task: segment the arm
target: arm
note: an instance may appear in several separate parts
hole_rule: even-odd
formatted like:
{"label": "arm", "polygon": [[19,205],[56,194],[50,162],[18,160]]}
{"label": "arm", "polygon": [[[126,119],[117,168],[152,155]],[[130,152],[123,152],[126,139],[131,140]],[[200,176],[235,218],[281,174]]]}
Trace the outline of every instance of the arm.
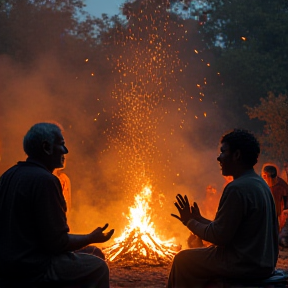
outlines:
{"label": "arm", "polygon": [[102,232],[108,227],[107,223],[103,228],[99,227],[95,229],[95,230],[88,234],[81,235],[77,234],[68,234],[68,242],[65,248],[64,247],[64,251],[71,251],[78,250],[90,244],[95,243],[102,243],[108,241],[114,233],[114,229],[113,229],[106,233]]}
{"label": "arm", "polygon": [[40,187],[36,191],[41,191],[41,193],[35,193],[35,202],[34,206],[35,212],[35,226],[39,236],[39,243],[45,250],[55,254],[67,251],[72,251],[80,249],[92,243],[101,243],[109,240],[114,232],[114,229],[104,234],[103,231],[108,227],[107,223],[103,228],[99,227],[97,228],[89,234],[80,235],[70,234],[64,209],[65,203],[62,193],[60,181],[55,177],[49,176],[37,181]]}
{"label": "arm", "polygon": [[279,181],[281,185],[281,189],[283,202],[284,205],[283,210],[287,210],[288,208],[288,185],[283,179],[279,178]]}
{"label": "arm", "polygon": [[200,210],[196,202],[193,203],[195,204],[191,206],[191,209],[193,216],[194,219],[203,224],[210,224],[212,221],[203,217],[200,212]]}
{"label": "arm", "polygon": [[222,196],[216,216],[215,220],[210,222],[210,224],[205,224],[193,219],[188,223],[188,227],[191,231],[202,239],[217,245],[224,245],[230,242],[233,238],[237,230],[243,216],[243,203],[239,192],[237,187],[232,187],[234,188],[225,189]]}
{"label": "arm", "polygon": [[284,210],[287,210],[288,208],[288,197],[287,196],[283,196],[284,208]]}

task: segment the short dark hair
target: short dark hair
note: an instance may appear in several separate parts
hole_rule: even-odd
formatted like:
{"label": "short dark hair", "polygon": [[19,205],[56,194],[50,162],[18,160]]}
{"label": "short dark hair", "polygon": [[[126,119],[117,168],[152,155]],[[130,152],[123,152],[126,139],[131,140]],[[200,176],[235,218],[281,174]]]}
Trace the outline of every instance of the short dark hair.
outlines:
{"label": "short dark hair", "polygon": [[41,122],[43,123],[38,123],[32,126],[29,130],[24,137],[23,142],[23,146],[25,153],[29,156],[39,156],[42,152],[42,145],[44,141],[46,141],[52,146],[57,136],[57,134],[62,133],[62,128],[59,124],[55,123]]}
{"label": "short dark hair", "polygon": [[257,163],[259,154],[260,154],[260,145],[258,141],[254,135],[250,132],[248,130],[242,129],[234,129],[233,131],[228,133],[223,136],[222,135],[221,143],[227,143],[229,146],[230,150],[233,154],[236,150],[240,150],[243,163],[248,167],[252,167]]}
{"label": "short dark hair", "polygon": [[277,168],[275,166],[271,165],[266,165],[265,167],[264,165],[263,171],[267,173],[271,178],[276,178],[277,176]]}

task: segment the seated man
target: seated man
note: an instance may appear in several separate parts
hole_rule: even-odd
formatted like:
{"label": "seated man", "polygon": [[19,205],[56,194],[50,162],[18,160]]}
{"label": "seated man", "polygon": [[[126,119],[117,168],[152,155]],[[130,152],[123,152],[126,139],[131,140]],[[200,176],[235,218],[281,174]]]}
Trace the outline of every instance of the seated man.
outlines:
{"label": "seated man", "polygon": [[90,244],[104,242],[110,239],[115,230],[104,233],[109,224],[97,228],[89,234],[79,235],[69,233],[66,216],[66,205],[59,179],[52,173],[54,169],[63,167],[65,156],[68,152],[64,140],[61,129],[58,125],[50,123],[38,123],[31,127],[25,136],[23,142],[24,150],[28,156],[26,162],[19,162],[4,173],[0,179],[0,284],[12,284],[16,287],[29,287],[33,284],[44,283],[51,283],[52,287],[57,283],[70,284],[82,284],[90,287],[109,288],[109,270],[105,261],[98,257],[84,253],[74,252]]}
{"label": "seated man", "polygon": [[268,277],[273,273],[278,257],[278,227],[274,201],[268,186],[262,178],[254,172],[253,166],[256,164],[260,150],[259,143],[249,131],[236,129],[222,137],[220,153],[217,159],[219,162],[224,176],[232,175],[234,180],[224,188],[214,222],[201,216],[197,203],[195,202],[191,207],[187,196],[177,195],[175,205],[180,215],[171,214],[178,219],[191,231],[200,238],[214,244],[210,246],[180,251],[174,258],[168,282],[168,288],[203,287],[209,280],[217,278],[244,279],[259,279]]}

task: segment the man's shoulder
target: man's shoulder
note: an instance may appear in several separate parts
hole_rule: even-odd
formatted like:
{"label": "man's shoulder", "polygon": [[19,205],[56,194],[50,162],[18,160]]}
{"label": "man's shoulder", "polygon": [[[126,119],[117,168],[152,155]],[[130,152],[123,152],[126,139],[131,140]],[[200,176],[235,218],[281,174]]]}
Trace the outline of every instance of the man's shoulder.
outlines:
{"label": "man's shoulder", "polygon": [[14,165],[9,168],[4,172],[3,173],[1,176],[2,179],[6,178],[4,177],[9,177],[9,175],[14,174],[18,167],[18,163]]}
{"label": "man's shoulder", "polygon": [[247,171],[249,172],[242,175],[242,176],[236,179],[229,183],[226,187],[230,190],[243,190],[243,189],[247,191],[247,190],[261,188],[261,189],[265,189],[270,191],[269,188],[263,179],[254,171]]}
{"label": "man's shoulder", "polygon": [[240,185],[248,183],[255,182],[255,183],[259,181],[264,182],[264,180],[253,170],[249,170],[244,173],[238,178],[234,179],[231,183],[228,184],[239,185]]}
{"label": "man's shoulder", "polygon": [[35,178],[33,179],[47,178],[54,177],[47,169],[32,162],[23,161],[19,161],[17,164],[11,167],[2,174],[3,179],[4,178],[9,178],[14,176],[19,177]]}
{"label": "man's shoulder", "polygon": [[288,185],[285,180],[284,180],[280,177],[278,177],[278,183],[279,185],[284,187],[288,189]]}

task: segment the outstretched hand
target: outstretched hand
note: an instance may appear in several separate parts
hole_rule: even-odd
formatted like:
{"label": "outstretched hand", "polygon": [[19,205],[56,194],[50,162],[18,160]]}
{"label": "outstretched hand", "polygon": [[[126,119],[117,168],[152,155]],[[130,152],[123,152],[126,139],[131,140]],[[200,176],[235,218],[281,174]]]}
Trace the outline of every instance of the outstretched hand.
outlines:
{"label": "outstretched hand", "polygon": [[103,226],[104,227],[99,227],[95,229],[95,230],[90,233],[91,241],[91,243],[102,243],[108,241],[110,239],[114,232],[114,229],[110,230],[109,232],[103,233],[107,228],[108,227],[108,223]]}
{"label": "outstretched hand", "polygon": [[191,207],[192,217],[192,218],[199,221],[202,217],[201,212],[200,214],[200,210],[196,202],[195,201]]}
{"label": "outstretched hand", "polygon": [[176,207],[180,215],[180,216],[173,214],[170,215],[180,220],[185,226],[189,220],[193,218],[188,198],[185,194],[184,198],[182,195],[178,194],[177,194],[176,198],[177,202],[173,202]]}

